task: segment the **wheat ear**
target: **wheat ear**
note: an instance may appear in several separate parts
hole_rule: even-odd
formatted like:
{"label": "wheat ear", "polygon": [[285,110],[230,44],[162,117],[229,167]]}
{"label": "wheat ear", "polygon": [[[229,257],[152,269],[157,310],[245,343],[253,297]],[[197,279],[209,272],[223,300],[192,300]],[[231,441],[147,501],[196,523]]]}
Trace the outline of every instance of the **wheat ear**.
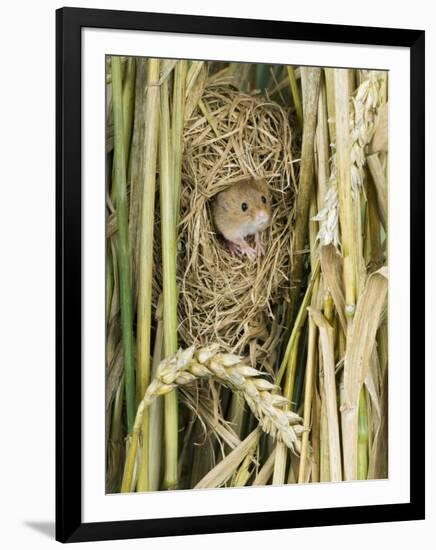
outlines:
{"label": "wheat ear", "polygon": [[138,408],[135,424],[134,432],[138,434],[144,409],[158,396],[166,394],[176,387],[190,384],[201,378],[212,378],[234,391],[241,392],[254,415],[258,420],[262,430],[278,440],[286,444],[289,449],[295,453],[299,452],[300,446],[299,437],[304,430],[301,424],[301,418],[296,414],[286,409],[289,403],[283,396],[279,394],[277,386],[262,378],[259,371],[247,365],[244,358],[236,355],[221,352],[219,345],[214,344],[197,350],[192,346],[184,350],[180,349],[173,355],[163,360],[157,368],[156,375],[146,391],[145,395]]}
{"label": "wheat ear", "polygon": [[[381,92],[382,84],[381,74],[377,71],[366,71],[365,78],[350,101],[351,164],[351,181],[353,197],[362,189],[365,175],[363,168],[366,162],[365,151],[374,134],[376,127],[376,116],[382,104],[382,96]],[[333,244],[338,251],[340,249],[337,177],[335,144],[332,144],[331,170],[328,185],[328,190],[325,196],[325,202],[324,206],[313,219],[320,222],[320,227],[317,237],[322,246]]]}

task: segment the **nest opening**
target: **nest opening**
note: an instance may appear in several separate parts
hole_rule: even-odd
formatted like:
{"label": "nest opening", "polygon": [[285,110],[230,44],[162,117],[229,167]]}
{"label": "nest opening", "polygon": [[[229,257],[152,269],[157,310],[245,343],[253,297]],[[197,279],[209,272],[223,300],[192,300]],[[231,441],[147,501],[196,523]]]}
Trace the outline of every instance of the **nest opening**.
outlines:
{"label": "nest opening", "polygon": [[[274,358],[272,353],[279,339],[289,295],[296,187],[292,151],[292,132],[288,113],[278,104],[261,96],[249,95],[221,82],[211,79],[206,84],[198,106],[194,109],[185,123],[184,152],[182,176],[181,215],[179,231],[178,281],[179,285],[179,334],[187,345],[206,345],[215,341],[229,351],[249,353],[253,363],[261,364],[268,370],[272,370]],[[223,239],[215,229],[211,213],[211,202],[218,193],[250,176],[261,177],[267,182],[272,199],[272,220],[270,226],[260,234],[265,255],[254,260],[232,255]]]}

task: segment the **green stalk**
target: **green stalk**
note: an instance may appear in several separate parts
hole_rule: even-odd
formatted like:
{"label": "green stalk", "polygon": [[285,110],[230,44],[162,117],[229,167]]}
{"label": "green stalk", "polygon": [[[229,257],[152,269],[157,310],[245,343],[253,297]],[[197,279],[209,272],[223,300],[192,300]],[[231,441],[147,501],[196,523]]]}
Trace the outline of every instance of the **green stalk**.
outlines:
{"label": "green stalk", "polygon": [[182,60],[177,62],[174,71],[173,108],[172,125],[172,143],[173,151],[172,162],[173,166],[174,200],[175,227],[177,227],[179,216],[179,209],[181,189],[181,176],[182,166],[183,144],[184,115],[185,111],[186,88],[187,62]]}
{"label": "green stalk", "polygon": [[[141,219],[139,231],[140,246],[139,259],[139,279],[137,321],[137,365],[138,387],[137,397],[138,401],[142,398],[149,383],[150,373],[152,296],[153,266],[154,209],[155,201],[155,187],[157,160],[159,118],[160,102],[159,88],[155,85],[159,78],[160,63],[158,59],[149,59],[148,68],[147,91],[145,103],[145,115],[146,123],[143,155],[145,168],[143,189],[141,205]],[[148,461],[148,438],[149,412],[145,411],[142,423],[142,447],[140,468],[138,476],[138,491],[148,491],[148,474],[149,470]]]}
{"label": "green stalk", "polygon": [[256,65],[255,74],[255,89],[263,91],[267,88],[269,79],[269,73],[271,65],[260,63]]}
{"label": "green stalk", "polygon": [[287,66],[287,70],[290,87],[293,101],[296,112],[298,124],[300,129],[304,128],[303,127],[303,112],[300,95],[294,69],[293,66]]}
{"label": "green stalk", "polygon": [[132,306],[129,248],[128,235],[128,215],[126,181],[126,171],[124,141],[121,69],[120,57],[111,57],[112,69],[113,105],[114,121],[114,172],[117,220],[117,232],[119,265],[121,316],[123,351],[125,364],[125,378],[126,400],[128,434],[132,431],[135,415],[135,377],[133,351]]}
{"label": "green stalk", "polygon": [[132,133],[134,108],[136,64],[135,58],[129,57],[127,61],[126,73],[124,78],[122,94],[123,100],[123,115],[125,151],[126,166],[129,166],[129,156]]}
{"label": "green stalk", "polygon": [[111,364],[121,337],[120,330],[119,314],[120,308],[120,289],[118,256],[116,242],[117,237],[115,236],[109,240],[113,269],[113,282],[112,297],[110,301],[110,309],[107,321],[106,359],[107,364]]}
{"label": "green stalk", "polygon": [[106,248],[106,287],[105,291],[106,297],[106,322],[108,322],[110,314],[112,298],[114,286],[114,275],[113,271],[114,267],[112,260],[112,256],[109,244]]}
{"label": "green stalk", "polygon": [[[135,85],[135,59],[130,57],[125,61],[122,78],[122,93],[121,91],[122,99],[123,125],[123,133],[124,149],[126,172],[126,179],[128,174],[130,145],[132,133],[134,106]],[[111,198],[114,204],[116,204],[115,188],[112,186]],[[115,168],[113,165],[113,172]]]}
{"label": "green stalk", "polygon": [[[176,237],[174,213],[174,181],[172,177],[171,139],[170,126],[169,99],[168,82],[164,81],[161,85],[161,113],[160,136],[160,193],[163,277],[164,325],[164,348],[165,356],[171,355],[177,351],[177,298],[176,275]],[[177,392],[174,390],[165,396],[164,401],[165,446],[166,456],[164,482],[165,488],[169,489],[177,487],[178,475],[178,413]]]}
{"label": "green stalk", "polygon": [[299,327],[296,332],[295,341],[291,351],[288,363],[286,384],[283,393],[290,403],[293,396],[294,390],[295,380],[297,365],[298,353],[300,337],[301,337],[302,327]]}
{"label": "green stalk", "polygon": [[364,388],[363,387],[360,394],[359,405],[358,428],[358,437],[357,478],[360,480],[366,480],[368,475],[368,429],[367,406],[366,397]]}
{"label": "green stalk", "polygon": [[[139,255],[140,242],[141,200],[143,191],[144,177],[147,168],[144,164],[143,159],[143,152],[145,136],[145,113],[147,82],[147,75],[148,59],[138,59],[136,65],[134,119],[133,130],[130,148],[128,175],[130,187],[129,232],[131,251],[132,281],[132,294],[134,302],[137,306],[138,295]],[[137,383],[137,403],[140,399],[139,386]]]}
{"label": "green stalk", "polygon": [[288,342],[280,367],[276,379],[276,385],[280,384],[287,367],[290,355],[295,346],[295,344],[307,317],[307,308],[310,302],[314,286],[320,271],[320,264],[318,260],[313,270],[311,278],[307,287],[305,295],[301,304]]}
{"label": "green stalk", "polygon": [[300,466],[299,470],[298,483],[304,483],[306,478],[306,472],[308,448],[312,406],[314,376],[316,357],[316,334],[317,330],[314,321],[309,317],[309,335],[306,372],[304,403],[304,410],[303,425],[306,431],[302,435],[302,441],[300,457]]}

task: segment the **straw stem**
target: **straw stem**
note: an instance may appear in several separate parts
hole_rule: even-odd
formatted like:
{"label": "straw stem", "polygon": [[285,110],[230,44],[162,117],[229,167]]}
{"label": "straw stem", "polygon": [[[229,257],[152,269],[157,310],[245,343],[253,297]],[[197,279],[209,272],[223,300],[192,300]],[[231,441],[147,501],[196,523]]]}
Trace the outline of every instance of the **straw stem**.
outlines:
{"label": "straw stem", "polygon": [[296,218],[294,238],[294,251],[296,252],[292,271],[292,280],[294,285],[292,293],[292,306],[295,312],[295,306],[300,290],[303,272],[304,256],[301,252],[304,248],[308,232],[308,219],[310,200],[313,193],[314,175],[314,147],[315,139],[321,71],[319,68],[305,68],[304,107],[304,115],[305,121],[303,132],[302,148],[299,183],[299,187],[296,204],[298,215]]}
{"label": "straw stem", "polygon": [[[160,136],[160,187],[161,229],[163,278],[163,306],[164,348],[165,356],[169,356],[177,351],[177,298],[176,275],[176,239],[174,209],[174,182],[172,172],[172,154],[170,124],[168,80],[164,80],[161,84],[161,113]],[[177,394],[174,390],[165,396],[164,410],[165,446],[166,460],[165,465],[164,486],[168,489],[177,487],[178,471],[177,465],[178,453],[178,415]]]}
{"label": "straw stem", "polygon": [[[146,118],[147,122],[145,130],[144,148],[143,152],[145,169],[141,205],[141,216],[139,232],[140,247],[139,256],[139,279],[137,315],[137,354],[138,396],[141,400],[149,383],[150,373],[152,289],[153,273],[153,251],[155,188],[157,157],[160,100],[159,89],[155,84],[159,79],[159,59],[149,59],[148,67],[147,89],[145,103]],[[148,435],[148,411],[143,417],[143,443],[139,476],[138,490],[144,491],[148,490]]]}
{"label": "straw stem", "polygon": [[177,62],[174,71],[173,101],[172,110],[172,173],[174,189],[174,203],[175,227],[177,227],[179,216],[179,209],[181,189],[181,176],[182,166],[183,144],[183,136],[186,90],[187,66],[187,61],[182,60]]}
{"label": "straw stem", "polygon": [[362,388],[359,401],[358,432],[358,453],[357,476],[359,480],[366,480],[368,475],[368,420],[366,396],[364,387]]}
{"label": "straw stem", "polygon": [[346,314],[349,319],[353,317],[356,305],[356,278],[357,264],[355,256],[355,234],[353,216],[355,207],[353,203],[351,187],[351,151],[349,109],[349,71],[345,69],[335,69],[334,75],[335,89],[336,131],[337,167],[339,206],[339,215],[341,228],[346,308]]}
{"label": "straw stem", "polygon": [[296,113],[298,124],[300,129],[304,128],[303,127],[303,112],[299,90],[297,80],[295,75],[294,66],[287,66],[287,71],[291,93]]}

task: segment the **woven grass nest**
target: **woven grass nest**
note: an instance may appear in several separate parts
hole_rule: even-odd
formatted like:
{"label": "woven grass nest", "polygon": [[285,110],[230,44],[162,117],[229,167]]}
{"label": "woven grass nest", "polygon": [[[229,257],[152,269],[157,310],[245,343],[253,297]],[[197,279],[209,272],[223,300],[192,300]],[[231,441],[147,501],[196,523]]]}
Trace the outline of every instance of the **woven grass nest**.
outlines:
{"label": "woven grass nest", "polygon": [[[249,353],[253,363],[261,364],[270,371],[275,356],[273,352],[280,337],[285,304],[289,297],[295,198],[296,190],[292,151],[292,133],[287,112],[274,102],[260,96],[249,95],[221,82],[208,81],[198,104],[185,124],[181,206],[180,241],[178,261],[179,297],[179,334],[188,345],[216,342],[230,351]],[[269,186],[272,199],[272,223],[261,235],[265,256],[253,260],[232,255],[221,236],[215,231],[210,210],[211,201],[216,194],[251,175],[263,177]]]}

